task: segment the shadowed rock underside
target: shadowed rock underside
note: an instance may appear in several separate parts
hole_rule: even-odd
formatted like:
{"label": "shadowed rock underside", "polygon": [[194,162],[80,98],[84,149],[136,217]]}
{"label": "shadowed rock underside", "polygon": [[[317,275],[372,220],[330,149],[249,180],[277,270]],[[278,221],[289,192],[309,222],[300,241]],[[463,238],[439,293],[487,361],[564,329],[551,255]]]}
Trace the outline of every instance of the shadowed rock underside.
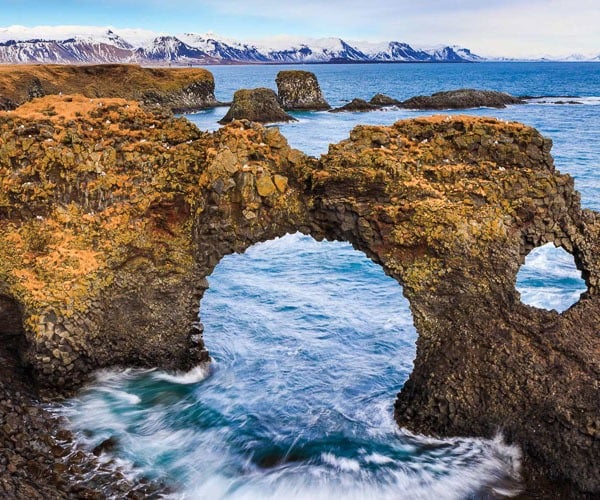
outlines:
{"label": "shadowed rock underside", "polygon": [[[528,471],[571,483],[583,491],[600,493],[599,321],[600,215],[581,208],[572,178],[555,171],[550,152],[551,142],[529,127],[482,118],[436,117],[402,121],[388,127],[355,127],[349,139],[333,146],[318,160],[291,149],[278,130],[239,120],[211,134],[198,131],[189,121],[150,114],[131,101],[48,96],[0,116],[0,290],[6,313],[0,325],[22,325],[24,344],[20,352],[40,383],[60,387],[80,385],[92,369],[116,364],[184,369],[208,358],[197,322],[198,304],[207,285],[205,278],[224,255],[243,251],[255,243],[298,231],[323,239],[348,241],[378,263],[404,287],[419,335],[414,370],[397,398],[394,415],[399,424],[414,431],[439,435],[493,436],[499,430],[523,448]],[[515,288],[516,274],[528,251],[550,241],[572,253],[590,289],[576,305],[561,314],[523,305]]]}

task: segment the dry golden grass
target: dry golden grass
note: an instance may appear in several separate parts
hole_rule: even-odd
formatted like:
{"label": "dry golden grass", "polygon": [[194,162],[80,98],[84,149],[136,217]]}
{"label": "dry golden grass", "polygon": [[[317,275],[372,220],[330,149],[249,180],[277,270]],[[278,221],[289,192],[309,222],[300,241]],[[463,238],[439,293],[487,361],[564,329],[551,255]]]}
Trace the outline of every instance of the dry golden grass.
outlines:
{"label": "dry golden grass", "polygon": [[179,89],[198,81],[213,83],[213,76],[209,71],[199,68],[143,68],[137,65],[115,64],[105,65],[0,65],[0,96],[9,99],[18,104],[28,100],[30,89],[39,81],[45,94],[81,94],[87,97],[120,97],[128,99],[138,99],[141,95],[150,90],[162,92]]}
{"label": "dry golden grass", "polygon": [[115,106],[125,109],[131,110],[132,113],[140,110],[139,104],[134,101],[129,101],[119,98],[89,98],[82,95],[72,95],[64,96],[54,95],[35,99],[20,106],[15,110],[11,111],[0,112],[0,116],[18,117],[27,120],[44,120],[54,122],[65,120],[70,120],[86,116],[102,107]]}

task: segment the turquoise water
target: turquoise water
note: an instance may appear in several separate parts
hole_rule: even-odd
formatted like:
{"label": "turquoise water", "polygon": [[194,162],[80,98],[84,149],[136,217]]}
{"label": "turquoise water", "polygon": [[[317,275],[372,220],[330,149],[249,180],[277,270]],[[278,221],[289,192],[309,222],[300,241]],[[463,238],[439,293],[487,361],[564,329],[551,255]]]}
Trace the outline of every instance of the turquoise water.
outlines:
{"label": "turquoise water", "polygon": [[[399,285],[346,243],[318,242],[299,233],[251,247],[245,254],[225,257],[209,278],[210,287],[201,303],[201,317],[213,363],[186,374],[170,374],[155,370],[115,370],[98,373],[96,382],[58,410],[68,416],[82,446],[91,448],[111,436],[119,441],[114,455],[129,472],[163,480],[175,488],[174,498],[296,499],[341,498],[372,499],[432,499],[497,498],[518,491],[519,450],[496,439],[437,439],[413,435],[396,427],[392,416],[393,400],[412,370],[416,336],[410,311]],[[499,110],[479,109],[467,113],[520,121],[535,126],[555,141],[554,155],[559,169],[574,176],[585,206],[599,209],[600,117],[600,64],[488,64],[458,65],[380,65],[312,66],[331,104],[357,96],[369,98],[379,90],[399,98],[463,86],[504,90],[520,95],[574,94],[588,97],[579,105],[531,104]],[[528,256],[517,285],[525,302],[561,311],[571,305],[585,288],[569,255],[544,246]],[[298,113],[299,122],[279,126],[293,146],[315,156],[327,151],[328,144],[342,139],[358,123],[389,124],[399,119],[428,113],[389,110],[360,114]],[[229,99],[234,89],[272,85],[279,66],[238,67],[214,67],[218,98]],[[187,117],[205,129],[214,129],[226,109],[220,108]]]}

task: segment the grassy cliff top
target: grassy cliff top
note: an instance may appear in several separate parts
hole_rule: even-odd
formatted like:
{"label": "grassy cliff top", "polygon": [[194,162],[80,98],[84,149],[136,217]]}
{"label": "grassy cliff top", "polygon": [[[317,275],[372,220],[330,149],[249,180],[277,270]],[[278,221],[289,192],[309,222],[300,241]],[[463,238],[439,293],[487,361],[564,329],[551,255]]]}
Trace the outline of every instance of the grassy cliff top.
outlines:
{"label": "grassy cliff top", "polygon": [[81,94],[87,97],[119,97],[127,99],[137,99],[147,91],[169,92],[179,90],[195,83],[202,82],[214,86],[213,76],[209,71],[198,68],[143,68],[137,65],[109,64],[107,65],[0,65],[0,97],[10,100],[18,105],[33,97],[50,94]]}

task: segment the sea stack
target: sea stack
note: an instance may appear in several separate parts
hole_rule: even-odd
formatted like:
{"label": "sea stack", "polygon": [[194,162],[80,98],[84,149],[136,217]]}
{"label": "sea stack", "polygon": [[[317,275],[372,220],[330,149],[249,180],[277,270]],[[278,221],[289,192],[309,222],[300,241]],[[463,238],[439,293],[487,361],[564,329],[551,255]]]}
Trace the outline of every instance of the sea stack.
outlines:
{"label": "sea stack", "polygon": [[331,107],[324,98],[317,79],[314,73],[305,71],[295,70],[279,71],[276,80],[279,100],[283,108],[288,111],[295,110],[310,110],[314,111],[325,110],[329,110]]}
{"label": "sea stack", "polygon": [[296,121],[293,117],[284,111],[280,104],[274,91],[266,88],[258,88],[254,89],[242,89],[235,92],[232,104],[226,115],[218,123],[225,124],[234,120],[245,119],[250,121],[262,123]]}

